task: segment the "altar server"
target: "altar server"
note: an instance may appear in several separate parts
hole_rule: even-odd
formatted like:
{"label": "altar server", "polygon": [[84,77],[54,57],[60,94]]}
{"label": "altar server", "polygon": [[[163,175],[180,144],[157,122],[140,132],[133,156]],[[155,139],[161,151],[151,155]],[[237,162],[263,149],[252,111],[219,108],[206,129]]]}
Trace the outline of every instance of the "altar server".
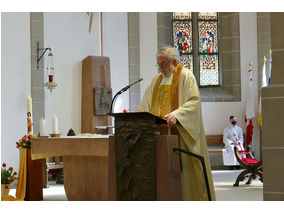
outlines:
{"label": "altar server", "polygon": [[[230,123],[229,126],[224,129],[223,136],[223,142],[225,146],[225,149],[222,149],[223,161],[224,165],[232,167],[231,168],[231,169],[235,168],[240,169],[240,167],[234,153],[234,145],[235,147],[236,145],[239,150],[244,150],[243,143],[243,132],[241,128],[237,125],[237,120],[236,116],[232,115],[229,118]],[[246,156],[241,156],[244,157]]]}

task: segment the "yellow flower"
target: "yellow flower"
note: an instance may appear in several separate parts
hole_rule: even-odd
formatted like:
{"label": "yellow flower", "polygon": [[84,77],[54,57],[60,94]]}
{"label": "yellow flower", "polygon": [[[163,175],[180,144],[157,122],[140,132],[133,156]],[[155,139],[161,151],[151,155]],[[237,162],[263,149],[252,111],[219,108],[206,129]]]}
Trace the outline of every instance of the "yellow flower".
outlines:
{"label": "yellow flower", "polygon": [[21,142],[22,142],[22,139],[18,140]]}

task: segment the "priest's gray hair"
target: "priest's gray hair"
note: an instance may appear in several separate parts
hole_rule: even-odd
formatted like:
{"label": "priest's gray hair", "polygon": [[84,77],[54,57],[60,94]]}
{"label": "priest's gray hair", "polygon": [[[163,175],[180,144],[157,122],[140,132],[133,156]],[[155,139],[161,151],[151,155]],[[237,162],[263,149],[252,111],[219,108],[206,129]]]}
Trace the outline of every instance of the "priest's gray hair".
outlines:
{"label": "priest's gray hair", "polygon": [[165,46],[163,47],[157,52],[156,56],[159,57],[163,55],[166,55],[169,59],[170,60],[172,61],[175,57],[178,61],[179,58],[179,54],[177,50],[170,46]]}

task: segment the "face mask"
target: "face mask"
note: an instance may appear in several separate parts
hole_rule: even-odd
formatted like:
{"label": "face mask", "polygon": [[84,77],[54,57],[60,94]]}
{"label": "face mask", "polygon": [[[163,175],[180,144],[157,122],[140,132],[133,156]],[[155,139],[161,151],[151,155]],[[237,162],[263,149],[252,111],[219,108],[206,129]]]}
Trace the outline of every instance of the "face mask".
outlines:
{"label": "face mask", "polygon": [[232,125],[236,125],[237,123],[237,121],[232,121]]}

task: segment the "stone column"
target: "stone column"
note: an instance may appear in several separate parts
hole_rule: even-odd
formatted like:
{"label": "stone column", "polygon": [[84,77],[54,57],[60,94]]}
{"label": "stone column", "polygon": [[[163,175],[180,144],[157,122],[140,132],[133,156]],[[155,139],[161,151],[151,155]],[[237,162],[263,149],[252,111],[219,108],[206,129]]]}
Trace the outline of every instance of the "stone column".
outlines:
{"label": "stone column", "polygon": [[264,167],[264,177],[263,200],[284,200],[284,148],[284,75],[283,63],[284,59],[284,39],[283,35],[284,31],[284,13],[271,13],[271,36],[272,58],[272,65],[271,82],[270,86],[261,89],[262,103],[263,125],[262,137],[263,141],[262,147]]}
{"label": "stone column", "polygon": [[[37,69],[37,42],[39,42],[39,48],[45,48],[44,41],[44,12],[30,12],[30,23],[31,31],[30,29],[31,43],[31,91],[33,110],[33,133],[37,135],[39,134],[39,121],[41,117],[45,118],[45,95],[44,78],[45,73],[46,75],[46,71],[44,68],[44,57],[40,60],[39,65],[39,69]],[[46,159],[42,159],[42,167],[43,171],[42,175],[43,179],[43,187],[46,188],[48,187],[48,173],[47,168]],[[46,52],[45,56],[48,54]],[[42,54],[42,51],[39,53]]]}
{"label": "stone column", "polygon": [[[44,44],[44,12],[30,12],[31,28],[31,63],[32,67],[31,72],[31,91],[33,110],[33,133],[37,135],[39,134],[39,121],[41,117],[45,118],[45,98],[44,75],[46,74],[46,70],[44,68],[44,61],[47,55],[47,52],[45,55],[39,62],[39,69],[37,69],[37,42],[39,42],[39,48],[47,48]],[[40,50],[40,54],[44,53]]]}
{"label": "stone column", "polygon": [[[140,19],[139,14],[138,12],[129,12],[128,15],[128,41],[129,63],[129,83],[132,83],[140,79],[140,38],[139,23]],[[140,83],[138,83],[130,88],[129,91],[129,101],[130,99],[129,107],[129,111],[135,111],[139,104],[140,100]]]}

